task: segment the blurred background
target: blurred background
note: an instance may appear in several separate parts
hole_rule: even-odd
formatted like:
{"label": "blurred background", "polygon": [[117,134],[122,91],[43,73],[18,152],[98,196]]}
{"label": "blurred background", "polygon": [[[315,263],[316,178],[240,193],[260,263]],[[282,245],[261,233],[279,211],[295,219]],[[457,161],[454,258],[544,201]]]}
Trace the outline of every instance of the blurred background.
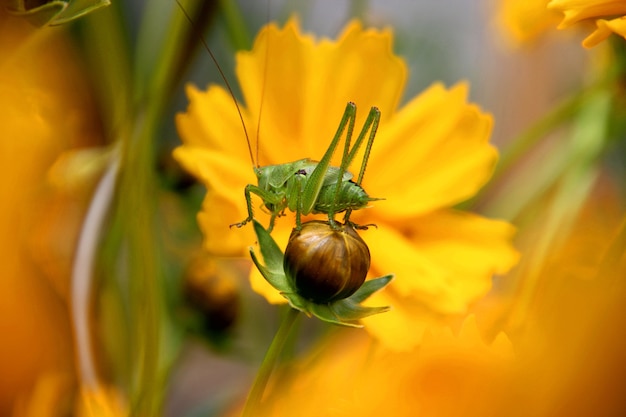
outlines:
{"label": "blurred background", "polygon": [[[559,17],[543,32],[522,40],[504,17],[508,1],[364,0],[249,0],[184,3],[194,21],[189,23],[174,0],[116,2],[60,26],[39,28],[30,18],[0,11],[0,194],[0,288],[0,416],[131,415],[199,416],[230,414],[243,399],[284,312],[249,289],[247,259],[214,259],[201,251],[202,236],[195,221],[206,189],[176,164],[170,152],[181,143],[173,120],[188,107],[184,86],[190,82],[203,90],[210,83],[225,84],[208,53],[198,41],[203,35],[238,97],[234,73],[234,51],[251,47],[254,36],[269,20],[283,24],[291,15],[299,16],[303,31],[334,39],[348,21],[359,17],[369,26],[394,29],[394,52],[408,61],[409,79],[403,101],[407,101],[438,80],[449,86],[463,79],[470,83],[470,100],[495,117],[492,141],[501,151],[501,165],[492,182],[475,198],[459,207],[511,222],[519,229],[515,244],[523,255],[520,266],[505,279],[494,279],[494,290],[474,309],[488,341],[504,330],[518,351],[529,345],[550,347],[526,350],[550,360],[561,357],[566,341],[582,343],[549,371],[559,375],[588,354],[608,358],[593,365],[594,373],[579,372],[592,382],[614,381],[615,391],[623,387],[624,361],[616,347],[622,346],[623,318],[619,305],[623,298],[624,232],[618,232],[625,212],[625,129],[622,120],[624,39],[617,36],[592,50],[581,47],[587,27],[557,31]],[[303,356],[324,339],[362,337],[358,330],[338,330],[309,319],[299,327],[292,357]],[[596,402],[554,410],[589,387],[574,383],[558,392],[559,400],[525,415],[584,415]],[[611,390],[599,399],[601,415],[623,412]],[[544,338],[546,330],[527,327],[543,316],[547,326],[568,328]],[[607,107],[592,104],[597,91],[615,93]],[[593,122],[605,118],[607,127],[597,141]],[[503,396],[489,415],[502,415]],[[19,1],[6,1],[6,10],[24,6]]]}

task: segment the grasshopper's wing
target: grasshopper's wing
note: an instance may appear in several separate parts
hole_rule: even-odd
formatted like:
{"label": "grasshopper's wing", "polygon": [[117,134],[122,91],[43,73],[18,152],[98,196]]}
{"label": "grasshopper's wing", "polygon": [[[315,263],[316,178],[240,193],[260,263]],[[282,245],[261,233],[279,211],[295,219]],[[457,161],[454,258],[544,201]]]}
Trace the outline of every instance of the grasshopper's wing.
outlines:
{"label": "grasshopper's wing", "polygon": [[296,161],[278,165],[271,165],[260,168],[266,177],[266,179],[270,186],[277,189],[283,187],[286,182],[294,175],[309,163],[308,158]]}
{"label": "grasshopper's wing", "polygon": [[[332,166],[329,166],[324,177],[323,181],[322,186],[326,186],[337,183],[340,170],[340,168]],[[302,168],[305,172],[306,176],[309,177],[312,173],[317,165],[317,162],[311,161]],[[354,176],[350,172],[344,171],[342,180],[347,181],[351,180]]]}
{"label": "grasshopper's wing", "polygon": [[[330,166],[327,171],[324,179],[323,186],[332,185],[330,184],[335,184],[340,180],[338,179],[341,169],[333,166]],[[347,171],[344,171],[341,181],[348,181],[353,178],[353,174]]]}

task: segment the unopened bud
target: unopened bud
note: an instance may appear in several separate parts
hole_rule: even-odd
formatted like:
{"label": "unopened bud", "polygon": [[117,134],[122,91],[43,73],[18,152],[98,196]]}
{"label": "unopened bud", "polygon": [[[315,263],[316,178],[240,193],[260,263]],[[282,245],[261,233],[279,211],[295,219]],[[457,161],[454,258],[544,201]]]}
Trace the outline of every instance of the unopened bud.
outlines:
{"label": "unopened bud", "polygon": [[316,221],[302,223],[301,230],[293,229],[285,252],[284,263],[284,269],[287,276],[293,282],[298,294],[318,304],[327,303],[347,298],[360,288],[364,282],[370,266],[370,255],[368,247],[351,225],[338,223],[336,228],[332,228],[328,222]]}

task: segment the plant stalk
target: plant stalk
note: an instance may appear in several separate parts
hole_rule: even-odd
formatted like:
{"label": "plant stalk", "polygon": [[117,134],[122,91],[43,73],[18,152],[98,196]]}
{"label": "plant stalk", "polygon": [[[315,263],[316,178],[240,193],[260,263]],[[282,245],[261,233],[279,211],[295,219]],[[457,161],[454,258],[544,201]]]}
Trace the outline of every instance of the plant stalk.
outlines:
{"label": "plant stalk", "polygon": [[252,417],[260,404],[268,381],[280,355],[296,320],[299,314],[297,309],[289,308],[268,350],[260,367],[252,387],[249,394],[241,417]]}

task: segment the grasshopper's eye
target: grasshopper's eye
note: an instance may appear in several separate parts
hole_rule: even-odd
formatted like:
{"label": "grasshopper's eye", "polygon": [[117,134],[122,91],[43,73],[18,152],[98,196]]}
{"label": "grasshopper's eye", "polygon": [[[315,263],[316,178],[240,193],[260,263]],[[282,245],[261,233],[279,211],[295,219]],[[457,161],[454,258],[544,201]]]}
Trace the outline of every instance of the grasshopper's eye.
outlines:
{"label": "grasshopper's eye", "polygon": [[285,274],[293,283],[299,295],[316,303],[327,303],[347,298],[360,288],[364,282],[370,266],[370,253],[366,244],[357,233],[349,224],[343,225],[336,229],[331,227],[328,222],[316,221],[303,223],[301,230],[293,230],[285,252],[284,263]]}

